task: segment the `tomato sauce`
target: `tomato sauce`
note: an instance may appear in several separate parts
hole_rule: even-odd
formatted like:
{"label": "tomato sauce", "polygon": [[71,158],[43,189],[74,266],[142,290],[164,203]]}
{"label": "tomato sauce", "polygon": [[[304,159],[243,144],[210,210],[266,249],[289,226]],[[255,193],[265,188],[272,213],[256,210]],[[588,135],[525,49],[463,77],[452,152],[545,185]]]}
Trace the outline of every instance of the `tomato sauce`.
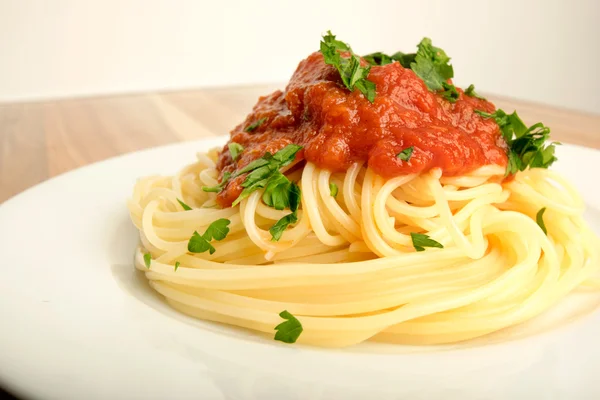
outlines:
{"label": "tomato sauce", "polygon": [[[371,68],[368,78],[376,84],[376,98],[371,104],[359,90],[349,91],[343,84],[335,67],[325,64],[321,54],[317,51],[301,62],[284,91],[278,91],[260,98],[245,121],[232,130],[230,142],[237,142],[245,148],[237,161],[233,161],[225,145],[219,157],[218,167],[221,172],[232,172],[269,152],[274,153],[292,142],[305,148],[296,155],[296,161],[304,159],[332,171],[345,171],[355,162],[365,162],[378,174],[387,178],[439,168],[445,176],[462,175],[485,165],[493,164],[507,166],[506,145],[494,120],[481,118],[474,110],[495,111],[494,105],[486,100],[468,96],[459,88],[460,98],[453,104],[429,90],[424,83],[412,70],[404,68],[397,62]],[[240,176],[228,184],[218,197],[218,202],[223,206],[229,206],[239,194],[244,177]],[[400,159],[396,155],[410,146],[415,148],[408,162]],[[263,123],[251,132],[245,132],[247,128],[263,118]]]}

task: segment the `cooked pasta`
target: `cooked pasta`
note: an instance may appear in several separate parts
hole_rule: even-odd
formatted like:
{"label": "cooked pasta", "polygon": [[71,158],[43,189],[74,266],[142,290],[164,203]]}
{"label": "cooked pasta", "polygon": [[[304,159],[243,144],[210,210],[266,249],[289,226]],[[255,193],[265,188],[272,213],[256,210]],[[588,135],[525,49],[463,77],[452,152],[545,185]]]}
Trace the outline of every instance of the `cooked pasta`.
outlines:
{"label": "cooked pasta", "polygon": [[[260,99],[245,121],[233,130],[227,146],[198,154],[197,160],[173,176],[146,177],[138,181],[127,206],[141,237],[134,264],[173,308],[194,317],[234,325],[269,334],[282,341],[332,347],[347,346],[370,340],[410,344],[450,343],[482,336],[526,321],[544,312],[582,284],[598,288],[600,242],[583,220],[584,202],[564,178],[547,168],[555,161],[553,144],[545,143],[550,129],[540,123],[527,128],[515,113],[508,115],[469,89],[465,91],[452,85],[450,76],[441,76],[444,83],[437,89],[416,63],[432,63],[434,73],[442,74],[449,58],[427,40],[422,41],[411,65],[400,59],[367,56],[351,66],[354,54],[328,33],[321,44],[321,51],[302,61],[286,89]],[[367,70],[359,80],[347,81],[346,68]]]}

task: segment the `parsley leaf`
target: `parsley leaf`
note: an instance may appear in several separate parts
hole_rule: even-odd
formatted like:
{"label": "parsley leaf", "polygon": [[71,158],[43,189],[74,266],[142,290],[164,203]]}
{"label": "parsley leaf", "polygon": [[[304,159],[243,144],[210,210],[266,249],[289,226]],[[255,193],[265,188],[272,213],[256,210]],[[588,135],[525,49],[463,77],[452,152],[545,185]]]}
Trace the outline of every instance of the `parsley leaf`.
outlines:
{"label": "parsley leaf", "polygon": [[331,183],[329,184],[330,192],[331,196],[335,198],[337,197],[338,193],[338,187],[335,183]]}
{"label": "parsley leaf", "polygon": [[181,262],[177,261],[174,266],[174,271],[177,271],[178,267],[179,269],[180,264],[180,263]]}
{"label": "parsley leaf", "polygon": [[272,236],[272,240],[276,241],[280,239],[282,234],[289,225],[297,222],[297,217],[296,212],[299,208],[301,197],[301,191],[299,187],[296,183],[290,181],[284,174],[280,172],[280,168],[293,162],[297,153],[302,147],[294,144],[290,144],[273,155],[267,152],[262,158],[253,161],[232,176],[237,176],[243,173],[248,173],[244,181],[241,185],[244,188],[238,197],[232,204],[232,207],[236,205],[242,200],[258,189],[265,188],[262,199],[265,204],[278,210],[282,210],[289,207],[292,213],[283,217],[272,226],[270,230]]}
{"label": "parsley leaf", "polygon": [[518,137],[522,136],[527,129],[526,126],[517,114],[516,111],[509,115],[505,113],[501,108],[492,113],[488,113],[480,110],[475,110],[476,113],[484,118],[493,118],[499,126],[504,138],[507,142],[512,140],[514,136]]}
{"label": "parsley leaf", "polygon": [[419,252],[425,250],[425,247],[430,247],[443,248],[442,244],[432,239],[426,234],[415,233],[411,233],[411,237],[413,244],[414,248]]}
{"label": "parsley leaf", "polygon": [[398,52],[390,56],[380,52],[373,53],[363,57],[370,65],[385,65],[397,61],[405,68],[412,69],[419,78],[421,78],[429,89],[434,92],[438,92],[443,98],[452,103],[456,102],[459,97],[459,93],[454,85],[447,82],[454,74],[452,65],[449,64],[450,59],[445,52],[441,49],[432,45],[431,39],[425,37],[418,45],[417,53],[412,53],[406,54],[402,52]]}
{"label": "parsley leaf", "polygon": [[221,218],[211,223],[203,235],[204,238],[208,241],[213,239],[219,241],[224,239],[228,234],[230,230],[227,226],[230,224],[230,220],[223,218]]}
{"label": "parsley leaf", "polygon": [[454,103],[459,99],[460,95],[458,91],[454,85],[443,81],[442,85],[445,90],[438,93],[447,100],[452,103]]}
{"label": "parsley leaf", "polygon": [[278,315],[285,320],[286,320],[275,327],[276,333],[274,339],[280,341],[287,343],[295,343],[298,338],[303,331],[303,328],[299,320],[286,310],[284,310]]}
{"label": "parsley leaf", "polygon": [[528,128],[515,111],[511,114],[507,114],[503,110],[499,109],[493,113],[489,113],[479,110],[474,111],[484,118],[493,118],[499,126],[505,141],[509,147],[508,154],[508,163],[506,173],[507,176],[528,168],[547,168],[553,164],[557,159],[554,154],[556,143],[544,144],[549,139],[550,129],[541,123],[537,123]]}
{"label": "parsley leaf", "polygon": [[479,95],[475,92],[475,87],[472,83],[471,85],[469,85],[467,89],[464,91],[465,95],[472,97],[478,98],[479,99],[486,100],[485,98]]}
{"label": "parsley leaf", "polygon": [[405,68],[410,68],[410,66],[414,61],[415,63],[416,53],[411,53],[407,54],[400,52],[398,52],[391,56],[392,59],[397,61]]}
{"label": "parsley leaf", "polygon": [[454,73],[452,65],[449,64],[450,59],[443,50],[432,45],[431,39],[425,38],[419,43],[417,52],[414,61],[410,65],[411,69],[423,80],[428,88],[435,92],[439,92],[447,100],[452,103],[456,102],[459,96],[458,92],[453,84],[448,83],[447,80],[453,78]]}
{"label": "parsley leaf", "polygon": [[149,269],[150,269],[152,257],[150,253],[145,253],[143,257],[144,259],[145,266]]}
{"label": "parsley leaf", "polygon": [[293,212],[283,217],[273,225],[270,229],[272,240],[276,241],[280,239],[283,233],[288,226],[297,222],[297,216],[296,212],[299,208],[301,197],[301,191],[299,187],[296,183],[290,181],[284,174],[280,172],[280,168],[293,162],[297,153],[303,148],[295,144],[291,144],[273,154],[266,153],[262,158],[255,160],[234,174],[234,177],[242,173],[249,172],[241,186],[244,188],[238,197],[231,206],[237,205],[243,199],[247,197],[253,192],[258,189],[265,188],[262,199],[265,204],[279,210],[289,208]]}
{"label": "parsley leaf", "polygon": [[391,56],[388,55],[381,52],[376,52],[363,56],[363,59],[372,65],[386,65],[391,63],[394,61]]}
{"label": "parsley leaf", "polygon": [[[335,52],[342,51],[347,51],[351,52],[352,50],[349,45],[343,42],[336,39],[336,36],[331,33],[332,32],[328,30],[327,35],[323,36],[323,39],[321,43],[321,52],[325,51],[329,57],[335,55]],[[327,46],[324,48],[323,46]]]}
{"label": "parsley leaf", "polygon": [[292,182],[289,191],[289,206],[292,212],[296,212],[298,210],[301,200],[301,190],[299,186],[294,182]]}
{"label": "parsley leaf", "polygon": [[397,158],[403,161],[408,162],[413,154],[414,148],[415,147],[411,146],[403,150],[399,153],[397,154]]}
{"label": "parsley leaf", "polygon": [[286,166],[293,162],[295,158],[296,153],[302,149],[302,146],[294,144],[290,144],[285,147],[274,154],[273,157],[274,160],[280,163],[280,167]]}
{"label": "parsley leaf", "polygon": [[188,206],[188,205],[178,198],[177,199],[178,203],[180,204],[185,211],[192,210],[192,208]]}
{"label": "parsley leaf", "polygon": [[249,125],[243,130],[246,132],[252,132],[256,130],[259,127],[266,121],[266,118],[261,118]]}
{"label": "parsley leaf", "polygon": [[544,207],[539,210],[536,216],[536,221],[544,233],[545,234],[547,235],[547,230],[543,219],[543,215],[546,210],[546,207]]}
{"label": "parsley leaf", "polygon": [[356,83],[355,87],[359,89],[365,96],[368,100],[369,102],[373,103],[375,98],[376,92],[376,86],[374,82],[364,79],[357,82]]}
{"label": "parsley leaf", "polygon": [[233,161],[236,161],[241,153],[244,151],[244,147],[238,143],[234,142],[232,142],[228,144],[228,148],[230,152],[231,157]]}
{"label": "parsley leaf", "polygon": [[380,66],[389,64],[397,60],[404,68],[410,68],[410,64],[415,60],[416,53],[406,54],[402,52],[397,52],[390,56],[381,52],[376,52],[362,57],[363,59],[372,65],[376,65]]}
{"label": "parsley leaf", "polygon": [[293,213],[287,215],[283,217],[274,224],[269,230],[272,236],[272,241],[279,241],[282,235],[289,225],[296,223],[298,219],[297,216],[296,211],[291,212]]}
{"label": "parsley leaf", "polygon": [[[237,205],[242,200],[258,189],[264,188],[272,183],[266,194],[263,194],[263,200],[266,204],[274,207],[275,203],[279,207],[285,199],[281,200],[281,196],[289,196],[282,192],[291,190],[292,188],[287,178],[279,172],[280,168],[289,164],[294,161],[296,153],[302,149],[302,147],[294,144],[290,144],[273,155],[266,153],[262,158],[255,160],[237,172],[232,176],[237,176],[243,173],[249,172],[241,186],[244,188],[238,197],[231,206]],[[275,200],[272,199],[274,193]],[[290,204],[288,199],[287,204]]]}
{"label": "parsley leaf", "polygon": [[236,177],[244,173],[246,173],[254,170],[266,165],[269,165],[273,156],[268,152],[262,157],[251,162],[247,165],[241,169],[236,171],[233,175],[233,177]]}
{"label": "parsley leaf", "polygon": [[[454,103],[459,99],[460,95],[455,85],[447,82],[449,79],[453,78],[454,74],[453,67],[449,64],[450,58],[442,49],[434,46],[429,38],[424,38],[418,45],[418,49],[416,53],[408,53],[398,52],[390,56],[380,52],[372,53],[362,58],[372,65],[385,65],[397,61],[405,68],[412,69],[418,77],[422,79],[428,88],[432,91],[438,93],[449,102]],[[485,99],[474,92],[474,87],[472,84],[465,92],[466,95],[483,99]]]}
{"label": "parsley leaf", "polygon": [[247,179],[241,184],[244,188],[240,194],[232,204],[233,207],[238,204],[242,200],[248,197],[252,193],[257,190],[265,187],[268,183],[273,174],[278,169],[274,169],[274,165],[266,165],[255,170],[245,178]]}
{"label": "parsley leaf", "polygon": [[282,173],[277,170],[268,181],[262,199],[265,204],[278,210],[282,210],[289,206],[289,197],[287,196],[289,187],[291,183]]}
{"label": "parsley leaf", "polygon": [[212,255],[216,250],[210,243],[212,239],[219,241],[224,239],[228,234],[230,230],[227,226],[231,223],[227,219],[221,218],[210,224],[203,235],[201,235],[195,230],[188,243],[188,251],[194,253],[202,253],[208,251]]}
{"label": "parsley leaf", "polygon": [[278,170],[269,180],[267,185],[263,194],[263,201],[265,204],[278,210],[282,210],[289,207],[293,212],[297,210],[300,200],[300,189],[296,183],[292,182],[280,172]]}
{"label": "parsley leaf", "polygon": [[[367,79],[371,66],[369,65],[365,67],[361,66],[361,62],[360,57],[353,53],[351,49],[347,44],[336,39],[337,38],[329,31],[322,38],[320,45],[320,51],[323,55],[325,63],[336,67],[345,86],[351,91],[357,89],[372,103],[375,98],[375,84]],[[350,53],[349,57],[342,57],[340,53],[341,51]]]}
{"label": "parsley leaf", "polygon": [[188,251],[192,253],[202,253],[208,251],[212,255],[216,250],[209,242],[196,231],[195,230],[188,243]]}
{"label": "parsley leaf", "polygon": [[214,192],[218,193],[222,191],[227,184],[232,175],[228,172],[224,172],[221,182],[215,186],[211,187],[205,186],[202,187],[202,190],[206,192]]}

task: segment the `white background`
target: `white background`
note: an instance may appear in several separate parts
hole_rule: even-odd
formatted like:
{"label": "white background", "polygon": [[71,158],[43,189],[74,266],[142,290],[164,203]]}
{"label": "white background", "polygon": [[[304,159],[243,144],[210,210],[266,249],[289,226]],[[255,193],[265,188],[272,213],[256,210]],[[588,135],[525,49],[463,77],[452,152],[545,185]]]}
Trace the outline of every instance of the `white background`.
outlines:
{"label": "white background", "polygon": [[317,49],[321,33],[330,29],[359,53],[381,50],[392,52],[396,50],[412,51],[423,36],[429,36],[453,58],[457,83],[462,86],[474,83],[480,91],[600,113],[600,2],[595,0],[422,1],[350,0],[214,0],[210,1],[158,0],[0,0],[0,102],[4,101],[224,85],[287,81],[300,59]]}

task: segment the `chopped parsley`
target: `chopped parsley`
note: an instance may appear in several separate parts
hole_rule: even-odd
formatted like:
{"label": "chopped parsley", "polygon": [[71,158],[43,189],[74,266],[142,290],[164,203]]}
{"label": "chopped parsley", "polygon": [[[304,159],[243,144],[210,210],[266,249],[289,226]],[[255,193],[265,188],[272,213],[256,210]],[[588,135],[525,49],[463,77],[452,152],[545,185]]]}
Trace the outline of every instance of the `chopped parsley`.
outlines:
{"label": "chopped parsley", "polygon": [[249,132],[249,133],[254,131],[263,124],[266,120],[266,118],[260,118],[246,127],[244,130],[244,131]]}
{"label": "chopped parsley", "polygon": [[406,54],[402,52],[397,52],[390,56],[381,52],[376,52],[362,57],[363,59],[372,65],[386,65],[391,63],[397,60],[404,68],[410,68],[410,63],[414,62],[416,54],[414,53],[410,54]]}
{"label": "chopped parsley", "polygon": [[188,205],[178,198],[177,199],[178,203],[180,204],[185,211],[192,210],[192,208],[188,206]]}
{"label": "chopped parsley", "polygon": [[415,250],[418,252],[424,251],[426,247],[430,247],[443,248],[442,244],[432,239],[426,234],[414,233],[410,233],[411,237]]}
{"label": "chopped parsley", "polygon": [[543,219],[543,215],[546,210],[546,207],[540,209],[537,214],[536,217],[536,221],[537,223],[544,233],[545,234],[547,235],[547,230]]}
{"label": "chopped parsley", "polygon": [[202,186],[202,190],[206,192],[214,192],[218,193],[222,191],[227,184],[229,180],[231,177],[231,173],[227,172],[226,171],[223,175],[221,182],[215,186],[210,187],[206,186]]}
{"label": "chopped parsley", "polygon": [[[291,225],[295,224],[298,220],[297,215],[297,211],[299,207],[301,198],[301,191],[297,183],[291,182],[289,187],[286,189],[287,193],[284,191],[282,196],[284,200],[285,208],[289,207],[292,213],[285,216],[278,220],[269,230],[272,236],[271,241],[279,241],[285,230]],[[263,195],[263,202],[269,190],[268,186]],[[270,206],[276,208],[274,204],[265,203]]]}
{"label": "chopped parsley", "polygon": [[424,81],[426,85],[431,91],[438,92],[447,100],[452,103],[456,102],[459,96],[457,91],[454,85],[447,83],[447,80],[453,78],[453,67],[449,63],[450,59],[443,50],[432,45],[431,39],[425,37],[419,44],[415,59],[410,65],[411,69]]}
{"label": "chopped parsley", "polygon": [[148,269],[150,269],[152,258],[151,254],[149,253],[145,253],[143,257],[145,265]]}
{"label": "chopped parsley", "polygon": [[296,223],[298,219],[296,211],[295,211],[283,217],[276,222],[269,230],[272,236],[271,241],[279,241],[284,232],[288,226]]}
{"label": "chopped parsley", "polygon": [[[320,51],[323,55],[325,63],[333,66],[337,69],[344,84],[351,92],[357,89],[372,103],[375,99],[376,89],[375,83],[367,79],[371,66],[369,65],[365,67],[361,66],[361,60],[346,43],[337,40],[335,36],[329,31],[322,38],[320,45]],[[342,57],[341,52],[348,52],[350,57]]]}
{"label": "chopped parsley", "polygon": [[274,339],[280,341],[287,343],[295,343],[298,338],[303,331],[303,328],[299,320],[286,310],[284,310],[278,315],[285,320],[285,321],[276,326],[275,329],[276,331]]}
{"label": "chopped parsley", "polygon": [[380,52],[369,54],[363,58],[372,65],[385,65],[397,61],[405,68],[412,69],[418,77],[422,79],[428,88],[430,90],[439,94],[448,101],[452,103],[456,102],[459,97],[459,93],[454,85],[447,82],[454,74],[452,65],[449,64],[450,58],[442,49],[432,45],[432,41],[428,38],[424,38],[418,45],[418,49],[416,53],[406,54],[402,52],[398,52],[390,56]]}
{"label": "chopped parsley", "polygon": [[286,208],[297,209],[300,200],[301,192],[299,187],[296,183],[292,182],[280,172],[278,170],[270,180],[263,193],[262,200],[267,205],[278,210],[282,210]]}
{"label": "chopped parsley", "polygon": [[291,144],[273,154],[268,152],[262,157],[253,161],[233,174],[233,178],[245,173],[249,173],[241,185],[244,189],[232,204],[234,206],[255,191],[264,188],[262,199],[267,206],[280,210],[288,208],[293,212],[279,219],[269,230],[273,241],[278,241],[287,227],[297,222],[297,211],[300,204],[301,194],[300,188],[295,182],[291,182],[284,174],[280,172],[280,168],[288,165],[294,161],[296,154],[303,148],[299,145]]}
{"label": "chopped parsley", "polygon": [[479,110],[474,111],[484,118],[493,118],[499,126],[504,139],[508,146],[508,164],[506,172],[507,176],[529,168],[547,168],[553,164],[557,159],[554,154],[556,142],[548,144],[544,143],[549,139],[550,129],[540,122],[535,124],[528,128],[515,111],[511,114],[506,114],[503,110],[499,109],[492,114]]}
{"label": "chopped parsley", "polygon": [[329,184],[330,192],[331,196],[335,198],[338,194],[338,187],[335,183],[331,183]]}
{"label": "chopped parsley", "polygon": [[372,65],[386,65],[391,63],[395,60],[390,56],[381,52],[376,52],[363,56],[363,59]]}
{"label": "chopped parsley", "polygon": [[479,99],[486,100],[485,98],[479,95],[475,92],[475,87],[472,83],[471,85],[469,85],[467,89],[464,91],[465,95],[472,97],[478,98]]}
{"label": "chopped parsley", "polygon": [[397,158],[403,161],[408,162],[413,154],[414,148],[415,147],[411,146],[403,150],[399,153],[397,154]]}
{"label": "chopped parsley", "polygon": [[234,142],[228,143],[228,147],[232,160],[235,161],[238,159],[240,154],[244,151],[244,147],[238,143]]}
{"label": "chopped parsley", "polygon": [[[263,194],[263,200],[268,205],[281,209],[286,208],[280,204],[290,204],[290,196],[296,196],[291,192],[297,190],[283,174],[279,173],[279,169],[290,164],[295,158],[296,153],[303,148],[295,144],[291,144],[273,154],[267,152],[263,157],[253,161],[233,175],[233,178],[244,173],[248,173],[244,181],[241,185],[244,188],[236,200],[232,204],[233,207],[253,192],[268,186],[270,190],[265,190],[265,194]],[[275,198],[273,200],[273,194],[275,194]]]}
{"label": "chopped parsley", "polygon": [[215,253],[215,248],[210,243],[212,239],[219,241],[224,239],[228,235],[230,220],[222,218],[210,224],[203,235],[201,235],[195,230],[188,243],[188,251],[192,253],[202,253],[207,251],[211,254]]}
{"label": "chopped parsley", "polygon": [[177,261],[174,266],[174,271],[177,271],[178,267],[179,269],[180,264],[180,263],[181,262]]}
{"label": "chopped parsley", "polygon": [[459,99],[460,95],[456,87],[452,84],[446,83],[448,82],[443,82],[442,85],[444,89],[443,91],[439,92],[439,94],[447,100],[452,103],[454,103]]}

